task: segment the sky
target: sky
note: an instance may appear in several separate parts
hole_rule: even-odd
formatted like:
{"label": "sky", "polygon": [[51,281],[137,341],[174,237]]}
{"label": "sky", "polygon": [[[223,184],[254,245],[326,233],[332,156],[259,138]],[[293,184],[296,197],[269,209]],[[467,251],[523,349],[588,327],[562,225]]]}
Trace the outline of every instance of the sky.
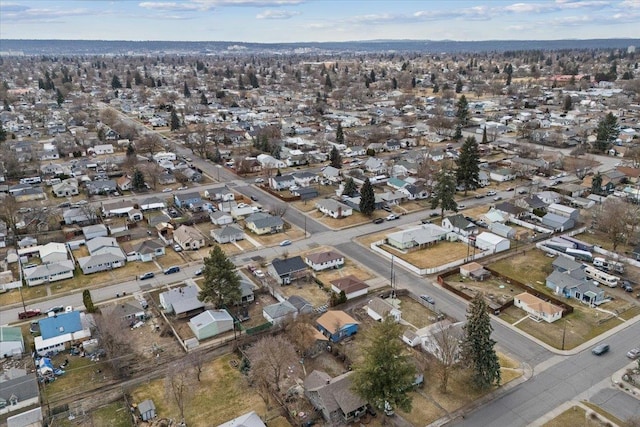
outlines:
{"label": "sky", "polygon": [[115,1],[93,0],[0,0],[0,51],[3,39],[166,40],[191,41],[288,42],[312,42],[390,39],[439,40],[530,40],[620,38],[640,38],[640,0],[583,0],[515,1],[493,0],[476,1],[454,0],[443,1],[365,0],[153,0],[146,1],[120,0]]}

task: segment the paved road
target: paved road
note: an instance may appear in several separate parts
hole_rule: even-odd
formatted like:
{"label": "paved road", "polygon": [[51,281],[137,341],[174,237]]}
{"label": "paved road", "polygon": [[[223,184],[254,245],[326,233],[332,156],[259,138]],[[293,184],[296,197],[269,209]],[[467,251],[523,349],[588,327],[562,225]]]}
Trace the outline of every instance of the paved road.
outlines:
{"label": "paved road", "polygon": [[599,391],[592,396],[590,401],[604,409],[610,413],[615,415],[622,420],[627,420],[634,417],[636,418],[640,417],[640,404],[637,398],[615,388],[607,388]]}

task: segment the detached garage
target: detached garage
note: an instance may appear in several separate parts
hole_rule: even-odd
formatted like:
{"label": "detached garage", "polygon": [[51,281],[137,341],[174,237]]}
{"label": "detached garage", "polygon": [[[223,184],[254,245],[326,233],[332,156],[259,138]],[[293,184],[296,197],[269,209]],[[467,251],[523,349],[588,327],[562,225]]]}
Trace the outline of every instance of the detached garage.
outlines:
{"label": "detached garage", "polygon": [[21,330],[19,327],[0,326],[0,359],[17,355],[21,355],[25,351],[24,342]]}
{"label": "detached garage", "polygon": [[484,232],[477,235],[476,240],[476,247],[477,247],[485,251],[490,251],[494,253],[505,251],[510,248],[510,241],[493,233]]}
{"label": "detached garage", "polygon": [[228,331],[233,330],[234,325],[233,317],[225,310],[208,310],[192,318],[189,322],[189,326],[198,340],[201,341]]}

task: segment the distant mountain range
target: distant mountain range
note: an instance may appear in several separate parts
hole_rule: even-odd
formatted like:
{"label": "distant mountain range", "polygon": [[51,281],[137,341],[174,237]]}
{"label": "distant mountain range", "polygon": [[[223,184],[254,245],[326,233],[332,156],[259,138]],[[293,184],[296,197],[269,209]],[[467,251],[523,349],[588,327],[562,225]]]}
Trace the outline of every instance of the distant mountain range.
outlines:
{"label": "distant mountain range", "polygon": [[480,52],[496,52],[530,50],[601,49],[624,48],[631,46],[640,46],[640,39],[591,39],[587,40],[530,40],[444,41],[414,40],[387,40],[336,42],[266,43],[225,42],[147,41],[67,40],[1,40],[0,51],[3,55],[11,54],[34,55],[105,55],[192,54],[229,55],[248,54],[268,54],[272,53],[289,54],[293,53],[302,54],[373,53],[406,52],[431,53]]}

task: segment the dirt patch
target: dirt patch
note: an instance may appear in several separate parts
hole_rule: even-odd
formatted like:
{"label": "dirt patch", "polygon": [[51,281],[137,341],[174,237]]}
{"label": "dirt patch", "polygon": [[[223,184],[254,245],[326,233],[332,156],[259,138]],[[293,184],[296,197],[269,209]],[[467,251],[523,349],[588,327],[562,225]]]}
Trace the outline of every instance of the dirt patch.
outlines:
{"label": "dirt patch", "polygon": [[373,220],[374,218],[386,216],[379,213],[379,215],[366,216],[360,213],[361,212],[354,211],[353,214],[347,217],[341,218],[336,219],[325,215],[318,211],[312,213],[311,216],[331,228],[338,229],[357,225],[367,223]]}
{"label": "dirt patch", "polygon": [[431,268],[465,258],[468,254],[473,253],[473,248],[470,248],[467,244],[460,242],[441,241],[431,247],[406,253],[403,253],[386,244],[380,247],[384,250],[406,261],[419,268]]}
{"label": "dirt patch", "polygon": [[533,249],[501,260],[489,265],[494,270],[506,276],[511,277],[524,283],[538,284],[544,286],[547,276],[552,273],[553,269],[551,265],[555,259],[546,256],[545,252],[537,249]]}
{"label": "dirt patch", "polygon": [[436,316],[433,312],[414,300],[408,296],[400,296],[400,309],[402,312],[402,319],[406,321],[418,329],[422,328],[434,323],[436,320]]}
{"label": "dirt patch", "polygon": [[375,277],[371,272],[360,267],[356,264],[346,258],[344,266],[338,269],[332,269],[321,271],[316,273],[316,277],[329,287],[331,281],[350,275],[353,275],[364,281],[370,280]]}
{"label": "dirt patch", "polygon": [[312,306],[317,307],[327,304],[329,300],[330,295],[319,287],[315,282],[307,282],[303,280],[298,280],[291,285],[278,287],[278,291],[287,298],[293,295],[296,295],[301,297],[308,301]]}

